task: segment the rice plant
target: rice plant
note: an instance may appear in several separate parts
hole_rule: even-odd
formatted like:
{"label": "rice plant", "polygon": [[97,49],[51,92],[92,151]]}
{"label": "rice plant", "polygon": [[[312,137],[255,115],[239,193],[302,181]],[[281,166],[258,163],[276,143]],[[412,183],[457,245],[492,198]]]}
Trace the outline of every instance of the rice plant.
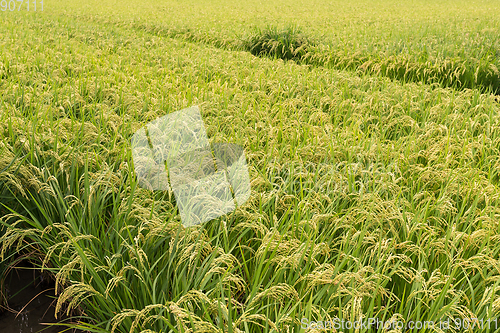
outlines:
{"label": "rice plant", "polygon": [[[420,44],[397,45],[409,55],[377,54],[375,40],[362,53],[328,42],[331,25],[319,22],[307,31],[271,29],[265,40],[256,35],[260,58],[241,49],[241,41],[252,32],[240,30],[245,19],[255,23],[255,8],[221,1],[240,16],[232,22],[203,21],[176,3],[129,2],[130,7],[102,1],[85,4],[68,1],[47,8],[44,16],[21,12],[6,16],[1,26],[0,87],[0,258],[3,271],[20,256],[27,257],[55,278],[58,315],[69,314],[71,319],[61,325],[93,332],[314,332],[322,328],[301,328],[303,323],[374,318],[386,321],[437,321],[448,318],[491,321],[476,331],[493,333],[499,314],[499,203],[500,107],[498,97],[474,85],[459,89],[424,79],[425,75],[447,80],[461,62],[448,56],[436,64],[431,50],[426,58],[416,51]],[[198,226],[183,228],[173,193],[140,188],[135,175],[129,138],[145,124],[161,116],[192,105],[199,104],[211,143],[233,142],[245,148],[253,191],[248,201],[232,213]],[[366,31],[365,23],[352,13],[362,2],[354,2],[353,8],[338,10],[354,25],[343,32]],[[404,7],[421,15],[429,10],[420,2]],[[486,45],[491,32],[486,31],[468,44]],[[306,45],[298,35],[316,36],[320,30],[325,35]],[[296,3],[291,11],[307,20],[314,20]],[[304,45],[299,61],[281,61]],[[270,27],[287,26],[273,14],[267,19]],[[438,332],[437,328],[396,330],[400,332]],[[392,21],[393,35],[400,23],[391,13],[385,13]],[[353,33],[350,43],[364,44],[364,37]],[[435,64],[435,72],[410,64]],[[347,59],[343,66],[334,64],[341,55]],[[457,79],[464,80],[468,72],[457,71]],[[453,38],[445,47],[458,47]],[[435,23],[436,31],[442,32],[442,23]],[[134,17],[140,8],[145,17]],[[438,14],[451,17],[452,10]],[[484,12],[484,3],[475,11]]]}
{"label": "rice plant", "polygon": [[262,30],[258,30],[244,42],[245,48],[252,54],[258,56],[265,56],[277,59],[291,60],[292,59],[300,61],[305,57],[312,43],[302,34],[300,30],[295,27],[289,26],[289,27],[282,29],[275,27],[268,27]]}

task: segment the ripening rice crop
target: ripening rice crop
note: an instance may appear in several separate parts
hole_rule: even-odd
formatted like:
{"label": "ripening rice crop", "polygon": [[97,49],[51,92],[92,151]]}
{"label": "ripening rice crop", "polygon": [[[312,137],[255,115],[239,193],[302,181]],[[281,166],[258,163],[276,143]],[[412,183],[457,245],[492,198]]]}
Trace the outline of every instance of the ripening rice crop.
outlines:
{"label": "ripening rice crop", "polygon": [[348,2],[339,0],[331,1],[316,0],[304,2],[292,2],[288,0],[262,1],[250,0],[240,4],[227,1],[211,1],[210,6],[201,1],[166,2],[137,1],[133,0],[121,5],[111,2],[96,1],[89,3],[66,1],[53,10],[77,18],[148,31],[157,35],[178,38],[233,50],[256,51],[265,43],[274,50],[269,55],[288,59],[293,55],[294,60],[304,63],[332,68],[354,70],[361,74],[382,75],[408,82],[436,83],[443,86],[461,89],[476,88],[486,92],[500,93],[500,51],[499,26],[500,8],[495,1],[480,1],[473,3],[450,0],[437,2],[420,1],[402,4],[398,1],[377,0]]}
{"label": "ripening rice crop", "polygon": [[[467,49],[460,57],[457,31],[436,55],[418,61],[420,47],[444,31],[446,23],[422,19],[425,12],[472,30],[470,43],[490,47],[493,25],[482,19],[475,25],[468,25],[476,13],[495,14],[488,1],[469,12],[455,6],[418,3],[405,6],[387,2],[373,17],[372,25],[381,31],[392,25],[393,34],[362,36],[368,12],[353,13],[364,3],[359,0],[335,13],[344,22],[312,18],[312,11],[333,11],[333,7],[318,0],[309,6],[282,1],[268,2],[260,8],[221,1],[203,7],[174,2],[129,2],[129,6],[103,1],[83,5],[69,1],[46,5],[43,15],[23,12],[5,13],[0,29],[0,237],[1,273],[21,254],[54,277],[58,314],[72,314],[71,326],[97,332],[299,332],[305,322],[373,318],[385,321],[437,321],[448,318],[494,320],[500,314],[500,225],[500,99],[476,82],[469,87],[448,83],[448,73],[437,81],[393,75],[390,61],[403,66],[431,63],[438,69],[480,51]],[[150,191],[137,185],[130,148],[130,137],[150,120],[192,105],[199,105],[211,142],[232,142],[245,148],[253,193],[246,204],[225,216],[194,227],[182,227],[174,196],[166,191]],[[411,21],[416,26],[426,21],[404,53],[393,51],[401,26]],[[287,25],[299,16],[313,23],[309,29]],[[263,52],[249,53],[248,42],[260,40]],[[281,55],[300,48],[299,58],[281,56],[274,45],[281,46]],[[394,8],[415,14],[398,22]],[[220,19],[217,9],[223,6],[234,21]],[[255,23],[264,10],[272,11],[260,26]],[[473,331],[492,333],[493,323]],[[376,49],[386,41],[389,53]],[[339,65],[341,54],[352,61]],[[370,42],[360,49],[348,44]]]}

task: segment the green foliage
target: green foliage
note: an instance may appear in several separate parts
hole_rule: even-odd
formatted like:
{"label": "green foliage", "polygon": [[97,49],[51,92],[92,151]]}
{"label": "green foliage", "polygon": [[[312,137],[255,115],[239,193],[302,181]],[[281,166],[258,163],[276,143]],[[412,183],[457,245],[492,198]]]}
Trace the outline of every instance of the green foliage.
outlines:
{"label": "green foliage", "polygon": [[299,62],[307,55],[308,51],[312,44],[298,28],[289,26],[289,27],[281,29],[276,27],[268,27],[261,30],[259,29],[243,43],[245,49],[256,56],[265,56],[277,59],[290,60],[298,60]]}
{"label": "green foliage", "polygon": [[[407,14],[401,18],[399,5],[386,1],[377,1],[366,4],[359,1],[347,5],[341,0],[294,4],[288,12],[279,9],[290,6],[286,0],[275,0],[264,4],[257,0],[250,0],[242,7],[222,0],[208,7],[196,1],[189,0],[182,5],[170,2],[154,5],[164,9],[148,13],[147,18],[138,20],[132,8],[142,8],[148,12],[148,1],[132,1],[133,5],[120,7],[120,16],[109,2],[100,2],[91,8],[81,9],[77,3],[70,1],[64,6],[80,13],[75,16],[112,26],[124,26],[165,37],[175,38],[234,51],[243,50],[250,52],[254,55],[296,61],[302,64],[352,71],[361,74],[380,75],[406,82],[433,84],[456,89],[478,89],[485,93],[500,94],[500,41],[498,34],[500,11],[485,2],[475,6],[465,1],[459,3],[450,0],[434,4],[421,2],[405,7]],[[267,14],[264,19],[257,7]],[[294,25],[289,22],[300,22],[300,26]],[[236,15],[226,15],[229,10]],[[184,7],[194,9],[187,12]]]}
{"label": "green foliage", "polygon": [[[13,263],[17,251],[28,256],[57,279],[57,311],[73,311],[72,326],[95,332],[298,332],[302,319],[316,320],[376,318],[426,321],[447,317],[493,319],[500,314],[499,294],[500,134],[500,107],[498,97],[475,88],[458,91],[433,84],[415,83],[416,77],[394,82],[384,76],[404,75],[402,68],[420,62],[450,68],[467,64],[444,57],[442,62],[433,62],[433,53],[421,57],[414,43],[407,55],[379,55],[378,63],[354,62],[364,54],[352,56],[354,47],[344,51],[346,71],[335,71],[335,60],[343,56],[333,47],[309,43],[300,63],[322,61],[332,66],[306,66],[267,57],[256,57],[247,52],[236,52],[241,35],[221,39],[227,31],[212,23],[193,19],[188,27],[173,19],[174,32],[152,15],[143,21],[131,22],[128,16],[147,9],[147,2],[137,2],[131,13],[124,5],[118,15],[108,9],[109,2],[101,1],[78,12],[80,3],[68,1],[68,7],[47,9],[47,15],[5,15],[0,35],[7,36],[15,30],[16,39],[2,39],[0,95],[0,252],[4,267]],[[234,142],[246,148],[253,192],[248,202],[227,216],[187,229],[183,228],[171,193],[148,191],[137,186],[130,151],[130,136],[148,121],[194,104],[200,105],[209,136],[213,142]],[[279,40],[296,50],[300,30],[285,32],[276,29],[267,40]],[[187,11],[178,10],[166,18],[188,18]],[[223,42],[219,45],[201,42],[204,36]],[[336,57],[315,59],[323,51]]]}

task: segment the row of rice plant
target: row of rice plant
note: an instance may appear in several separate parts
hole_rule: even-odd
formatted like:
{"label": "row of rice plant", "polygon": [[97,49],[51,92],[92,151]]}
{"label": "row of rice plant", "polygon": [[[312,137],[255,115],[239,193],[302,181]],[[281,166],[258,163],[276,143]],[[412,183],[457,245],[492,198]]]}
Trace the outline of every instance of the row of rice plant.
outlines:
{"label": "row of rice plant", "polygon": [[133,1],[120,5],[109,2],[100,2],[84,5],[69,1],[57,8],[78,18],[90,19],[105,24],[120,25],[147,31],[168,37],[182,38],[232,50],[246,50],[254,54],[294,60],[302,63],[385,76],[407,82],[437,83],[445,87],[452,87],[458,89],[477,88],[500,95],[500,71],[499,8],[488,1],[473,4],[466,1],[450,1],[433,4],[421,1],[403,6],[390,1],[362,2],[351,2],[347,5],[341,1],[296,3],[285,0],[278,0],[263,4],[259,1],[249,1],[239,5],[225,0],[214,2],[207,6],[203,2],[191,1],[180,3],[169,1],[163,2]]}
{"label": "row of rice plant", "polygon": [[[494,320],[500,314],[499,207],[500,104],[496,97],[473,90],[456,91],[431,85],[391,82],[389,78],[341,72],[329,68],[305,66],[160,36],[149,31],[54,14],[43,16],[27,15],[7,16],[2,26],[1,57],[0,185],[3,232],[0,237],[0,254],[8,263],[15,251],[28,255],[35,264],[52,273],[56,281],[57,309],[73,314],[73,326],[96,332],[297,332],[304,317],[309,321],[340,319],[354,321],[362,319],[436,321],[447,318]],[[130,151],[130,136],[146,123],[168,112],[199,104],[212,142],[233,142],[245,147],[252,183],[252,196],[247,203],[229,215],[192,228],[182,228],[173,196],[166,192],[152,192],[137,186]],[[487,326],[474,331],[491,332]]]}

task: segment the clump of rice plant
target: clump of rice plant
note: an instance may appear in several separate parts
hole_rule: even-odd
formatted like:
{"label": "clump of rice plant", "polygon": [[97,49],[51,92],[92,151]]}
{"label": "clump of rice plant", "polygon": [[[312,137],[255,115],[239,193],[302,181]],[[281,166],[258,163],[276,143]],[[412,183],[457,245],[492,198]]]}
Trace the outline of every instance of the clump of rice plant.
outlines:
{"label": "clump of rice plant", "polygon": [[264,56],[278,59],[289,60],[301,60],[305,57],[313,43],[307,36],[303,34],[299,28],[293,26],[289,26],[284,28],[280,28],[273,26],[269,26],[263,29],[257,29],[255,33],[248,38],[243,42],[244,48],[256,56]]}

